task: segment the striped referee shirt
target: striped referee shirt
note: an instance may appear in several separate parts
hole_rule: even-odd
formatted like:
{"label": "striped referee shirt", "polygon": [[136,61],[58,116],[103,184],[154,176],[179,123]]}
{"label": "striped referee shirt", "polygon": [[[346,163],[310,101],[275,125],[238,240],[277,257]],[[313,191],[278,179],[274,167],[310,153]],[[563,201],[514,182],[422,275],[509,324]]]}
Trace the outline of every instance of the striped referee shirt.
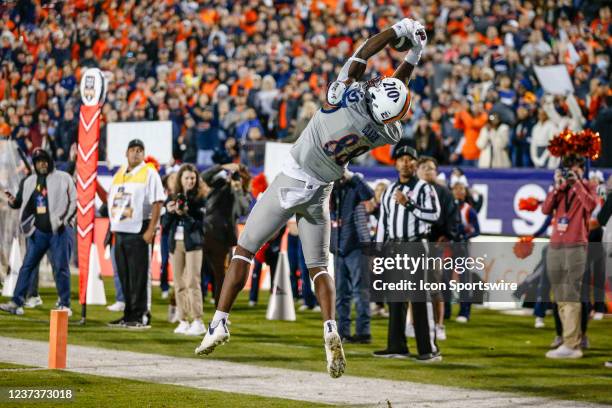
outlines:
{"label": "striped referee shirt", "polygon": [[[406,183],[395,182],[388,187],[382,195],[379,220],[377,228],[376,242],[384,242],[390,240],[399,239],[409,241],[416,241],[426,237],[430,232],[432,223],[436,222],[440,216],[440,206],[438,197],[434,188],[426,182],[413,177]],[[406,207],[396,202],[395,197],[396,190],[401,191],[415,203],[415,208],[409,211]]]}

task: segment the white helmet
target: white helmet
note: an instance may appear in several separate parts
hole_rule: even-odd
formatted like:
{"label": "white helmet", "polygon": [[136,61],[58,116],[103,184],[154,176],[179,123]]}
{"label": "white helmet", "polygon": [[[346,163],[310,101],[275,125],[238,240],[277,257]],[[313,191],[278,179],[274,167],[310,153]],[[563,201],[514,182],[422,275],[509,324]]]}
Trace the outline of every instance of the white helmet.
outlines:
{"label": "white helmet", "polygon": [[410,106],[410,95],[404,83],[400,79],[389,77],[380,77],[368,82],[366,90],[366,96],[371,113],[375,120],[381,124],[387,124],[402,119],[406,114]]}

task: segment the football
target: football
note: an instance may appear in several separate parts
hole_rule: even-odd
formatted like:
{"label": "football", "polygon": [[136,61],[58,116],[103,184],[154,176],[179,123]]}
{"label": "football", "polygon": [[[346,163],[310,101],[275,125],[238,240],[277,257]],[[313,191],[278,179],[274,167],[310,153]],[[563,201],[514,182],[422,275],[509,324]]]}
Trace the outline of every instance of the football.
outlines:
{"label": "football", "polygon": [[412,43],[408,37],[402,36],[391,43],[391,47],[395,50],[401,52],[405,52],[409,50],[412,46]]}

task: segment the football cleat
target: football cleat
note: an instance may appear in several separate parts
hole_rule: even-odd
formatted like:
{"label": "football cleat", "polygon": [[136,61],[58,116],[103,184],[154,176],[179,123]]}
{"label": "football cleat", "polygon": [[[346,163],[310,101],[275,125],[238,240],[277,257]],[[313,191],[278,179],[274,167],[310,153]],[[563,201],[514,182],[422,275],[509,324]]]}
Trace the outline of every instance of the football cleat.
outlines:
{"label": "football cleat", "polygon": [[341,337],[336,330],[330,330],[325,333],[324,338],[327,363],[327,370],[332,378],[338,378],[342,376],[346,367],[346,361],[343,349]]}
{"label": "football cleat", "polygon": [[227,329],[226,319],[222,319],[217,322],[211,322],[207,331],[200,345],[195,350],[195,354],[200,355],[207,355],[211,353],[217,346],[227,343],[229,340],[230,336],[228,328]]}

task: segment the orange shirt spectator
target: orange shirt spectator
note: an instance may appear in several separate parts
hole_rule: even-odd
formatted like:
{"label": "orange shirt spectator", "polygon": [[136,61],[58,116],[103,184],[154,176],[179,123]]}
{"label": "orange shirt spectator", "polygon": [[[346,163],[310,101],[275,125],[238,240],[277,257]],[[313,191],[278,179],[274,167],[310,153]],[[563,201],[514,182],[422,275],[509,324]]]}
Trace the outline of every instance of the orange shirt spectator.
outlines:
{"label": "orange shirt spectator", "polygon": [[201,86],[200,91],[205,94],[211,99],[216,89],[219,84],[219,80],[215,79],[209,82],[203,82]]}
{"label": "orange shirt spectator", "polygon": [[476,144],[481,128],[486,124],[488,118],[486,113],[483,111],[473,114],[465,110],[456,113],[454,126],[458,129],[463,130],[464,136],[464,140],[461,152],[462,155],[465,160],[476,160],[479,158],[480,152]]}
{"label": "orange shirt spectator", "polygon": [[253,82],[251,78],[245,78],[243,79],[239,79],[234,82],[231,87],[230,94],[232,96],[237,96],[238,94],[238,90],[241,86],[244,90],[248,92],[253,86]]}
{"label": "orange shirt spectator", "polygon": [[7,138],[9,137],[11,132],[11,128],[10,127],[6,121],[4,116],[0,114],[0,138]]}

